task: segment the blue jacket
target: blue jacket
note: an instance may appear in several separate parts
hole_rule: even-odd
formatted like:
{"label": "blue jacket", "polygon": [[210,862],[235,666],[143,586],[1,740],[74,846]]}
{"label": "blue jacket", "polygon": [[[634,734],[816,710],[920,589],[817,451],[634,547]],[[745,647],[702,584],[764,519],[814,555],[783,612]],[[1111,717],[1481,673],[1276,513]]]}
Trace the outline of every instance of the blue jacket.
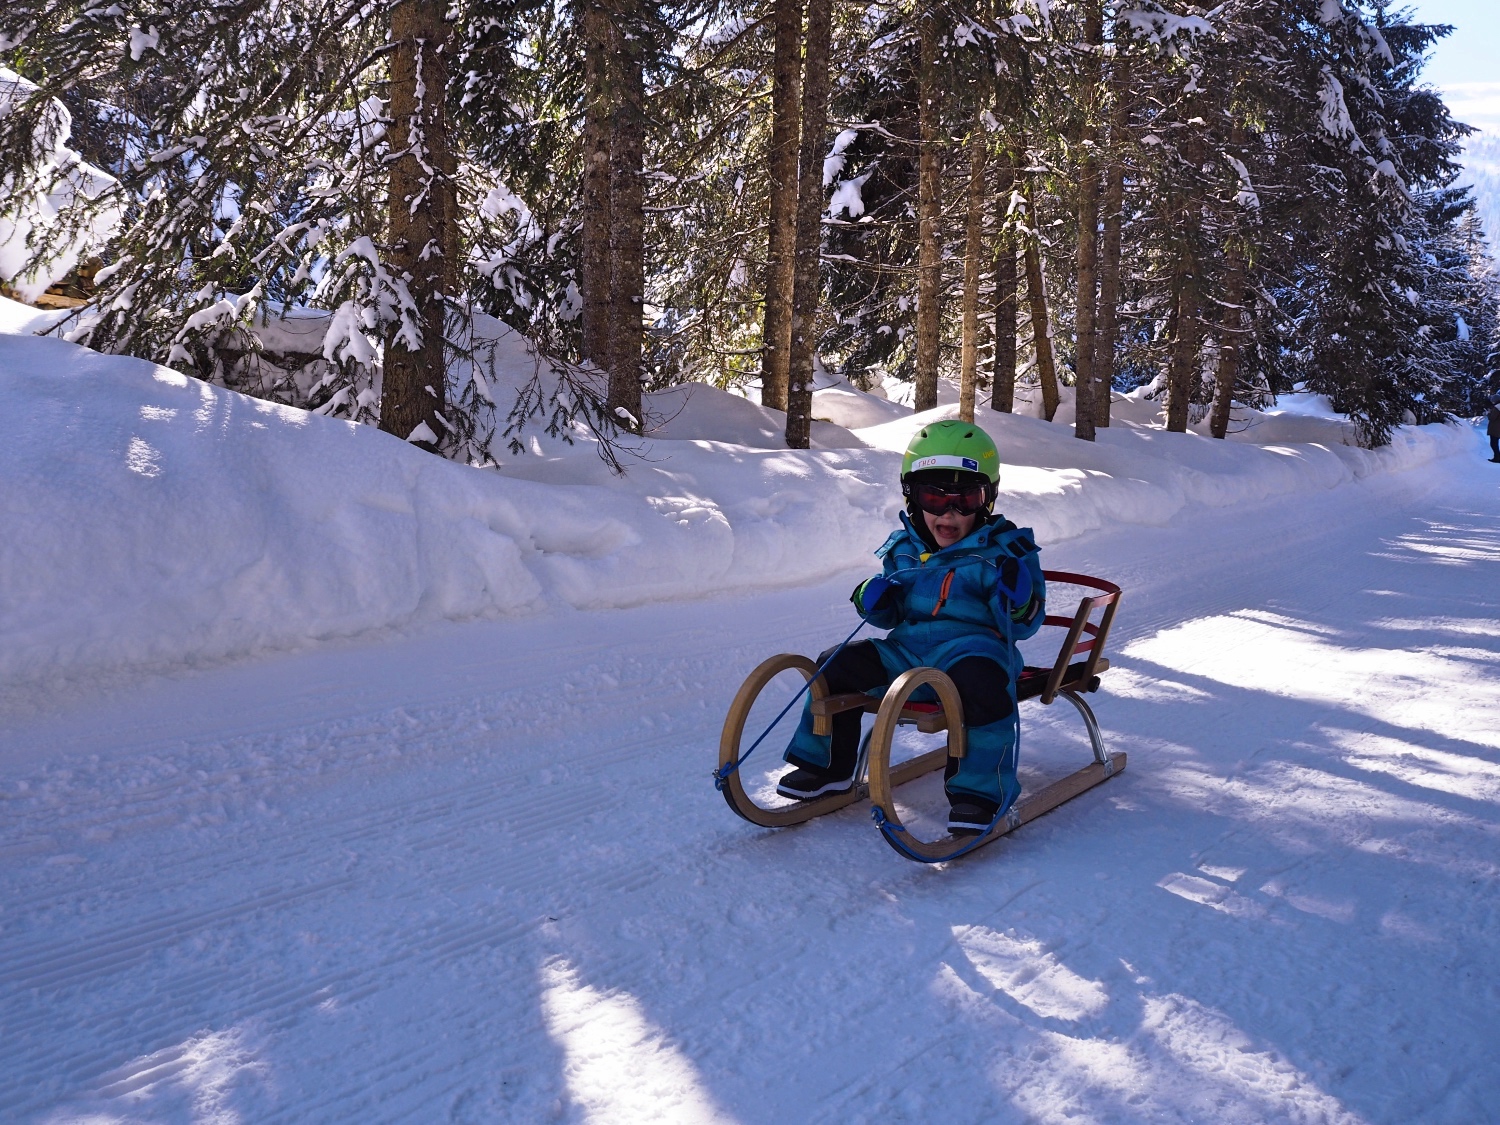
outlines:
{"label": "blue jacket", "polygon": [[[1045,588],[1038,552],[1030,529],[1020,529],[998,514],[953,545],[932,553],[903,512],[902,526],[875,552],[884,562],[883,574],[897,584],[882,607],[862,614],[874,627],[891,630],[887,639],[924,663],[945,668],[964,656],[988,656],[1018,676],[1023,662],[1015,643],[1036,633],[1044,621]],[[1019,593],[1020,604],[1014,604],[1010,592]]]}

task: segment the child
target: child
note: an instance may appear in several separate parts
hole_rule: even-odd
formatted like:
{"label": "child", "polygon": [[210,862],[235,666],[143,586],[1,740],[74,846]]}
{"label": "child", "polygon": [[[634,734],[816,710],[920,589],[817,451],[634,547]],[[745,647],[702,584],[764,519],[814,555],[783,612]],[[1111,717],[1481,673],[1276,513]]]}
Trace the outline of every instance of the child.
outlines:
{"label": "child", "polygon": [[[901,483],[908,504],[898,529],[876,553],[884,562],[884,572],[860,584],[851,598],[860,614],[875,627],[891,630],[886,638],[850,643],[822,673],[830,694],[882,689],[910,667],[929,666],[945,671],[957,687],[968,737],[966,757],[948,761],[946,788],[950,803],[949,832],[957,836],[982,833],[1018,797],[1015,683],[1023,664],[1015,642],[1035,634],[1043,622],[1044,584],[1032,533],[992,513],[999,479],[998,452],[992,439],[977,425],[951,419],[928,424],[913,438],[903,458]],[[846,711],[832,717],[832,738],[813,734],[811,711],[807,707],[784,757],[794,768],[780,779],[777,792],[802,801],[850,789],[856,764],[862,711]]]}

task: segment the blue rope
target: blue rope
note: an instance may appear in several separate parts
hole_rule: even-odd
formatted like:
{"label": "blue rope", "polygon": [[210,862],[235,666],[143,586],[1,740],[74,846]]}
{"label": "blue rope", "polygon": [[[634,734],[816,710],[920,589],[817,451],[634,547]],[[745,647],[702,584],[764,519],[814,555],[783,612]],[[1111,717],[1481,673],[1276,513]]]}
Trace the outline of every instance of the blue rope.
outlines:
{"label": "blue rope", "polygon": [[918,862],[931,864],[956,859],[975,849],[983,843],[999,821],[1010,812],[1009,808],[1000,809],[987,827],[962,848],[950,854],[935,858],[924,856],[914,851],[899,837],[908,835],[907,829],[901,825],[890,823],[880,805],[873,805],[871,811],[872,818],[890,844],[905,857]]}
{"label": "blue rope", "polygon": [[735,761],[715,770],[713,775],[716,790],[722,791],[730,776],[739,769],[742,764],[789,712],[811,689],[813,684],[827,667],[844,649],[867,622],[862,618],[854,629],[817,668],[800,691],[795,695],[742,755]]}

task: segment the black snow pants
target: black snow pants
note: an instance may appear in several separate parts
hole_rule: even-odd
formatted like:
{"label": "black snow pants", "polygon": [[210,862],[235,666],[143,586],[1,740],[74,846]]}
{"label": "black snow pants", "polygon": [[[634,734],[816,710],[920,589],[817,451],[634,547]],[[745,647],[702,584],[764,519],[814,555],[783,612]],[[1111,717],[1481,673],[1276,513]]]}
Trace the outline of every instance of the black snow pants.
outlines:
{"label": "black snow pants", "polygon": [[[956,662],[947,673],[956,686],[963,708],[965,726],[970,727],[986,726],[1007,718],[1012,714],[1008,672],[992,659],[971,655]],[[887,686],[891,681],[875,645],[866,640],[850,643],[824,671],[823,677],[830,695],[867,691]],[[857,763],[862,711],[850,710],[831,716],[832,752],[830,775],[843,778],[851,775]],[[791,764],[823,773],[825,768],[789,753],[785,758]],[[829,656],[831,648],[818,656],[819,665]]]}

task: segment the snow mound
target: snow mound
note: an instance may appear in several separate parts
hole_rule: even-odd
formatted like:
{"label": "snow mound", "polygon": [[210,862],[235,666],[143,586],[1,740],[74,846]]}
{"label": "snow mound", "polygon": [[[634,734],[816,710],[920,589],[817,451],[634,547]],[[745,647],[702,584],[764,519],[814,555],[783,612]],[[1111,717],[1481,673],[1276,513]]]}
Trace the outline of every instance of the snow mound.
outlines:
{"label": "snow mound", "polygon": [[[781,448],[785,445],[785,414],[702,383],[690,383],[645,396],[651,437],[663,439],[707,439],[761,449]],[[814,449],[859,448],[865,443],[843,426],[815,420],[811,428],[811,444]]]}
{"label": "snow mound", "polygon": [[[780,414],[701,384],[658,393],[647,412],[660,420],[623,477],[611,476],[588,437],[531,443],[495,468],[479,469],[437,459],[375,429],[245,397],[143,361],[99,354],[59,340],[15,333],[39,328],[6,303],[0,315],[11,334],[0,333],[0,516],[8,532],[0,546],[0,684],[14,685],[124,668],[203,662],[438,619],[611,607],[813,582],[875,565],[871,553],[897,521],[899,455],[918,424],[957,412],[954,405],[857,429],[819,423],[812,451],[779,449]],[[1392,446],[1373,452],[1337,444],[1339,419],[1289,412],[1224,443],[1122,420],[1092,444],[1075,441],[1070,428],[1028,417],[985,412],[980,420],[997,436],[1004,461],[1000,508],[1048,545],[1111,523],[1163,524],[1189,505],[1220,507],[1339,484],[1474,447],[1472,430],[1440,426],[1400,429]],[[1245,435],[1291,424],[1320,426],[1328,444],[1255,445]],[[849,406],[885,418],[893,404],[870,396]],[[534,369],[535,358],[512,340],[512,365]]]}
{"label": "snow mound", "polygon": [[[582,607],[620,606],[759,585],[798,584],[849,568],[883,536],[895,514],[892,490],[880,483],[886,456],[870,451],[768,452],[710,442],[675,442],[672,457],[598,484],[546,484],[442,461],[374,429],[248,398],[142,361],[108,356],[48,338],[0,335],[0,516],[14,532],[0,543],[0,683],[131,666],[203,661],[423,620],[534,611],[555,602]],[[561,468],[599,463],[583,448]]]}

